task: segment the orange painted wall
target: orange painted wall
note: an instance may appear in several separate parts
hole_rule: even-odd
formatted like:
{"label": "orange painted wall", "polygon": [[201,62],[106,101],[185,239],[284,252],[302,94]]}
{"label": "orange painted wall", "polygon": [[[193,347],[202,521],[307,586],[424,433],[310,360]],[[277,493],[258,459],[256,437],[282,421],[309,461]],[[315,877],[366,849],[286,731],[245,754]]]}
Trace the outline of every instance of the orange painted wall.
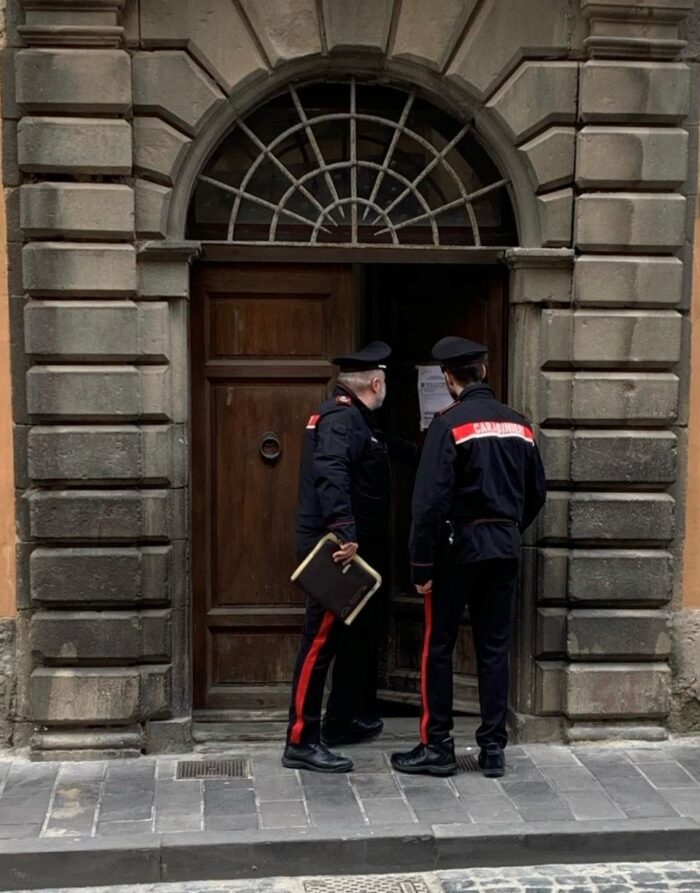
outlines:
{"label": "orange painted wall", "polygon": [[[12,409],[11,402],[10,355],[7,237],[4,195],[0,192],[0,469],[0,617],[9,617],[15,615],[16,605],[15,542],[15,516]],[[0,135],[0,158],[2,148]]]}
{"label": "orange painted wall", "polygon": [[[684,556],[683,597],[684,607],[700,609],[700,198],[696,203],[696,214],[693,261],[691,316],[692,327],[691,344],[691,363],[690,408],[688,438],[688,459],[686,497],[686,522]],[[700,184],[700,167],[698,173],[698,181]]]}

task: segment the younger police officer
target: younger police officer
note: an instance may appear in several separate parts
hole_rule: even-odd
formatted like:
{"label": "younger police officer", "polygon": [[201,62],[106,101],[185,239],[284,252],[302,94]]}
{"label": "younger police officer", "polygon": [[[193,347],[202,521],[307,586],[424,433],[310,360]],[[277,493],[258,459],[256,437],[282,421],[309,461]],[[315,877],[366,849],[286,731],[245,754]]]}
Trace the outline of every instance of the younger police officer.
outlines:
{"label": "younger police officer", "polygon": [[[296,529],[299,558],[307,554],[324,534],[332,530],[343,543],[333,558],[346,563],[358,552],[381,573],[386,553],[389,513],[390,459],[416,464],[416,445],[387,436],[376,428],[372,412],[382,405],[386,392],[385,369],[391,350],[384,342],[373,342],[354,354],[332,360],[342,370],[333,394],[308,421],[302,457]],[[352,769],[351,759],[333,754],[324,746],[358,742],[379,734],[384,724],[376,715],[377,656],[380,601],[376,594],[349,628],[314,599],[308,598],[303,634],[294,674],[287,743],[282,760],[284,766],[327,772],[343,772]],[[336,659],[321,741],[320,713],[327,670],[334,655]]]}
{"label": "younger police officer", "polygon": [[482,723],[475,734],[480,747],[479,764],[488,777],[504,775],[508,694],[508,656],[513,602],[517,584],[521,533],[530,525],[544,504],[546,493],[544,470],[529,421],[497,399],[484,381],[486,347],[462,338],[446,337],[434,345],[432,355],[441,364],[454,404],[435,416],[428,431],[415,483],[410,548],[412,580],[425,599],[425,629],[421,671],[422,708],[420,726],[421,743],[410,752],[393,754],[392,765],[400,772],[450,775],[457,767],[452,736],[452,657],[462,611],[468,606],[475,646]]}

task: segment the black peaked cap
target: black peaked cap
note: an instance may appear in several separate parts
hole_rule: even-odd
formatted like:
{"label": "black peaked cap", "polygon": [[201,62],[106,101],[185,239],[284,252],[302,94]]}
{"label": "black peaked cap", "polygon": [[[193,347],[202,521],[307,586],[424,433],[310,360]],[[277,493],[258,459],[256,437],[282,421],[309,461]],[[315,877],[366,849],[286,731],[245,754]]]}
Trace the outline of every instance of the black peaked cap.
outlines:
{"label": "black peaked cap", "polygon": [[391,354],[391,348],[383,341],[373,341],[351,355],[333,358],[332,363],[340,367],[341,371],[346,372],[361,371],[379,369],[386,369],[386,364]]}
{"label": "black peaked cap", "polygon": [[486,346],[462,337],[448,336],[439,340],[432,348],[432,357],[444,366],[455,368],[479,361],[484,357],[487,352]]}

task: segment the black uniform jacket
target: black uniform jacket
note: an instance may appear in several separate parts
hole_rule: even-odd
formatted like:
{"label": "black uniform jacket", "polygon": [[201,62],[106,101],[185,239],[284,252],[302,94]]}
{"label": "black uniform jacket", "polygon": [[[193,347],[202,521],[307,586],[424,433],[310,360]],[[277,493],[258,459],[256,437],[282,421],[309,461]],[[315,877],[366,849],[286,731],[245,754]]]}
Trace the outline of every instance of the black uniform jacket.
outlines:
{"label": "black uniform jacket", "polygon": [[413,583],[423,584],[432,578],[434,561],[460,564],[495,558],[518,557],[522,533],[532,522],[543,505],[546,497],[545,475],[530,423],[517,412],[497,401],[490,387],[480,382],[465,389],[455,403],[435,416],[428,430],[417,474],[413,497],[413,515],[410,539],[410,556]]}
{"label": "black uniform jacket", "polygon": [[327,531],[335,532],[342,541],[374,546],[386,539],[388,528],[390,484],[390,461],[397,461],[415,465],[417,461],[417,447],[411,442],[385,434],[376,428],[372,412],[350,391],[338,385],[332,395],[309,420],[303,445],[296,526],[298,554],[305,555]]}

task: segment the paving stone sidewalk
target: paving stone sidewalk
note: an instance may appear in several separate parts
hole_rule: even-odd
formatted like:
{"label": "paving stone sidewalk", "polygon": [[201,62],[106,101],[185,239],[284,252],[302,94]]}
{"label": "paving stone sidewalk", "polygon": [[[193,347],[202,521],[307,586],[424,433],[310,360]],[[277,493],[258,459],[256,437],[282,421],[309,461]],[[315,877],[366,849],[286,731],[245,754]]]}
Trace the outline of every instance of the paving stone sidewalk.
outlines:
{"label": "paving stone sidewalk", "polygon": [[[83,763],[33,763],[21,758],[0,760],[0,840],[105,838],[121,836],[318,828],[326,832],[392,828],[410,830],[412,826],[474,825],[527,827],[541,823],[601,820],[623,829],[626,822],[643,819],[673,820],[683,816],[700,826],[700,747],[696,741],[629,747],[527,745],[508,748],[508,774],[501,780],[486,779],[476,771],[462,771],[448,779],[395,774],[388,763],[389,751],[378,745],[348,748],[355,761],[355,771],[347,775],[324,775],[283,769],[278,748],[254,746],[225,753],[247,759],[250,774],[230,779],[175,779],[179,759],[212,759],[212,754]],[[463,763],[473,762],[474,750],[461,749]]]}

